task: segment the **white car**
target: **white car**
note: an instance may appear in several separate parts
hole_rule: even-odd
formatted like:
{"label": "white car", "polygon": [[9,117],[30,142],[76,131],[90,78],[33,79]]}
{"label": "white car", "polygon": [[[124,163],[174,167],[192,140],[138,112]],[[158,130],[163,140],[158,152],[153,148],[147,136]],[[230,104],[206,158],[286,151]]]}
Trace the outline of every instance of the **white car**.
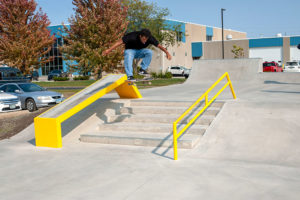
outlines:
{"label": "white car", "polygon": [[21,110],[21,103],[18,97],[17,96],[6,93],[0,90],[0,112],[8,112],[12,111]]}
{"label": "white car", "polygon": [[298,61],[290,61],[292,62],[287,62],[285,66],[284,67],[284,72],[300,72],[300,62]]}
{"label": "white car", "polygon": [[167,68],[169,69],[166,71],[171,72],[171,73],[174,77],[174,75],[179,75],[183,76],[184,74],[184,67],[180,66],[172,66]]}

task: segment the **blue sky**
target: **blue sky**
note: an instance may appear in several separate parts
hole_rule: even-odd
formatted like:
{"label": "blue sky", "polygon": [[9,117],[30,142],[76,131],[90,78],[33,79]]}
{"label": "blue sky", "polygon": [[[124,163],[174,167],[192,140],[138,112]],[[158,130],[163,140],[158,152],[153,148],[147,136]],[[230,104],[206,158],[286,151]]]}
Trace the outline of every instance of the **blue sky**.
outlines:
{"label": "blue sky", "polygon": [[[273,37],[278,33],[282,33],[282,35],[300,35],[300,0],[287,0],[283,1],[275,0],[145,0],[148,2],[154,2],[160,7],[169,8],[171,15],[167,18],[187,22],[191,22],[210,26],[221,27],[220,9],[225,7],[224,18],[224,27],[230,29],[246,32],[249,38],[268,37]],[[68,23],[68,19],[73,13],[73,9],[72,0],[35,0],[38,4],[48,16],[51,22],[51,25],[61,24],[61,22]]]}

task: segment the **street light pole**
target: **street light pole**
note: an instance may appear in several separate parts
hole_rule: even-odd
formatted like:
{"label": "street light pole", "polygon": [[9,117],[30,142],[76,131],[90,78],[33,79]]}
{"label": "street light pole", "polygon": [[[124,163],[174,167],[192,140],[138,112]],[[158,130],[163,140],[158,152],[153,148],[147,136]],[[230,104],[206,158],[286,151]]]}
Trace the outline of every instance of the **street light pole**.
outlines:
{"label": "street light pole", "polygon": [[224,32],[223,17],[223,12],[227,10],[223,8],[221,8],[221,14],[222,28],[222,57],[224,60]]}

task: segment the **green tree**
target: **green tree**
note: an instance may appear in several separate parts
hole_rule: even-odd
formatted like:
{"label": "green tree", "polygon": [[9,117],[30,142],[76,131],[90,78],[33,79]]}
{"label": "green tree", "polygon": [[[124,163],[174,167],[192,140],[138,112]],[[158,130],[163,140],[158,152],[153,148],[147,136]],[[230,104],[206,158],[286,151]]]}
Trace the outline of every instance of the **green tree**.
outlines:
{"label": "green tree", "polygon": [[234,58],[240,58],[244,57],[244,49],[242,47],[235,45],[233,45],[233,49],[230,51],[234,54]]}
{"label": "green tree", "polygon": [[0,0],[0,60],[6,64],[18,68],[22,73],[26,74],[35,69],[39,69],[39,65],[50,61],[52,58],[46,58],[44,55],[48,53],[51,49],[52,44],[54,43],[55,37],[50,35],[50,32],[47,28],[50,23],[46,14],[44,14],[40,8],[37,12],[36,9],[37,5],[34,0]]}
{"label": "green tree", "polygon": [[65,59],[74,61],[78,64],[69,64],[70,68],[83,74],[93,71],[97,78],[101,78],[102,71],[110,72],[113,71],[122,59],[122,48],[118,48],[108,56],[103,57],[102,52],[123,36],[127,28],[127,22],[126,18],[127,12],[127,8],[123,6],[119,0],[73,0],[75,15],[69,18],[70,28],[64,27],[64,29],[67,35],[63,37],[65,43],[61,48]]}

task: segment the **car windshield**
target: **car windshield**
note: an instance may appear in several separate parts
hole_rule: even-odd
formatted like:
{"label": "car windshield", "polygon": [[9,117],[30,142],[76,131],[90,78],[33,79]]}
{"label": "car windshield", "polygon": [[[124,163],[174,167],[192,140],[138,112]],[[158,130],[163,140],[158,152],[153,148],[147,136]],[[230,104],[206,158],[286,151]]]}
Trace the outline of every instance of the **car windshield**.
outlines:
{"label": "car windshield", "polygon": [[275,66],[275,64],[273,63],[263,63],[264,68],[265,67],[270,66]]}
{"label": "car windshield", "polygon": [[44,91],[45,89],[35,84],[31,84],[33,83],[29,84],[19,84],[19,87],[25,92],[31,92]]}
{"label": "car windshield", "polygon": [[297,66],[297,62],[287,62],[286,66],[287,65],[292,66]]}

